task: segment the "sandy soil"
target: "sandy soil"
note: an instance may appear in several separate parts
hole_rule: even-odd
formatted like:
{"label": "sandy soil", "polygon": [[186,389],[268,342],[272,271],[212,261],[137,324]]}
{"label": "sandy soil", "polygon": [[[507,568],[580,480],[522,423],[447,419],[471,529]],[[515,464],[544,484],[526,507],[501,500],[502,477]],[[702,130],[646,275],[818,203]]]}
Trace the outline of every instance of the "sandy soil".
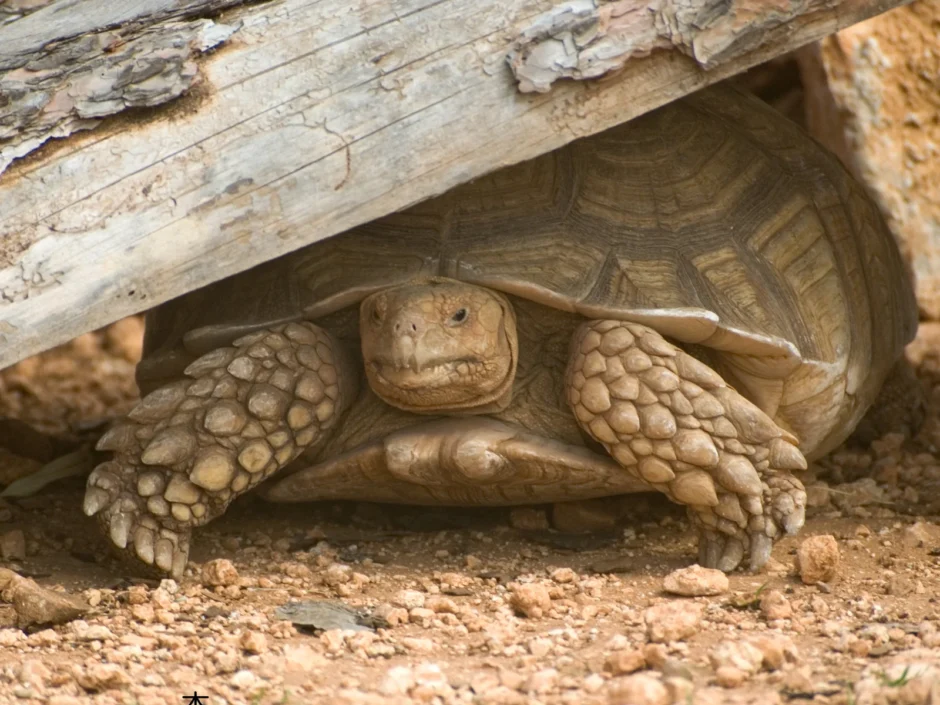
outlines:
{"label": "sandy soil", "polygon": [[[545,507],[500,511],[438,511],[357,504],[280,507],[245,496],[220,520],[198,532],[189,569],[181,582],[138,579],[110,556],[106,543],[81,511],[82,479],[63,480],[29,499],[0,501],[0,703],[163,705],[202,696],[202,703],[299,704],[439,703],[632,705],[801,702],[867,705],[940,704],[940,459],[940,325],[925,324],[910,351],[929,400],[928,419],[916,440],[887,436],[866,447],[845,447],[811,468],[805,478],[812,505],[803,534],[779,542],[763,574],[693,575],[691,597],[666,593],[673,572],[694,563],[694,537],[681,509],[653,496],[591,506],[580,519],[603,527],[590,534],[565,534],[549,530]],[[38,469],[45,462],[94,439],[107,422],[134,402],[133,364],[139,354],[141,323],[130,318],[0,373],[0,416],[30,425],[0,424],[0,486]],[[321,629],[296,625],[275,610],[290,602],[308,602]],[[806,584],[793,563],[802,545],[804,574],[809,559],[820,559],[822,583]],[[66,620],[51,627],[36,622],[45,616]],[[790,90],[785,96],[787,113],[799,102]],[[754,88],[771,90],[773,85],[756,76]]]}

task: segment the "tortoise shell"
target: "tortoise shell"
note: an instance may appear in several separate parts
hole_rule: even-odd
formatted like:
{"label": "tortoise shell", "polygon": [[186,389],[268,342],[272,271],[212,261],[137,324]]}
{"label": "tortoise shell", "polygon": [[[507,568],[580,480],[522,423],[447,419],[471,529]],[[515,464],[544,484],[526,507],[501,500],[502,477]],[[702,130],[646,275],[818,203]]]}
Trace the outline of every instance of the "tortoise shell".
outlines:
{"label": "tortoise shell", "polygon": [[[888,371],[916,330],[917,307],[900,254],[874,203],[837,160],[795,125],[758,99],[721,85],[700,91],[629,122],[524,163],[500,170],[418,205],[319,242],[161,306],[149,315],[140,384],[179,372],[182,362],[262,325],[295,318],[317,319],[355,304],[377,289],[418,277],[440,275],[478,284],[591,318],[612,318],[645,323],[706,358],[733,386],[800,438],[803,453],[815,458],[841,442],[870,405]],[[832,423],[818,424],[821,409]]]}

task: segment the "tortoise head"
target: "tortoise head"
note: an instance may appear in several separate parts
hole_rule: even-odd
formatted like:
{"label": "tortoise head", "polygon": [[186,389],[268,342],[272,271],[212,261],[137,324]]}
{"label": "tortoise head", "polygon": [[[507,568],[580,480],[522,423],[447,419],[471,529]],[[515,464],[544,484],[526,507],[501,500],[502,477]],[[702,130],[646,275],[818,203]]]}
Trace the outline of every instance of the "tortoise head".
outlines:
{"label": "tortoise head", "polygon": [[363,358],[368,381],[374,392],[388,404],[408,411],[429,413],[460,410],[469,413],[484,413],[505,407],[509,402],[516,370],[518,348],[515,317],[511,304],[504,296],[491,290],[444,278],[432,278],[409,282],[377,292],[363,301],[360,310],[360,330]]}

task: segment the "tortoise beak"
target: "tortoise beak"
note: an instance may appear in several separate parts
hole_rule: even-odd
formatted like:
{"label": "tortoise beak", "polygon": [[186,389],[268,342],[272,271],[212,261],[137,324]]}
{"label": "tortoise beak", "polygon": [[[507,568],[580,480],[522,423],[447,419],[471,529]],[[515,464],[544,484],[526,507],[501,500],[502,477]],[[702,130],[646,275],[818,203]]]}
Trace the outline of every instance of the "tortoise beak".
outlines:
{"label": "tortoise beak", "polygon": [[433,341],[440,336],[429,335],[428,324],[421,316],[405,313],[392,321],[388,327],[389,337],[389,355],[391,364],[398,369],[409,369],[415,373],[422,371],[428,364],[438,357],[433,350],[434,346]]}
{"label": "tortoise beak", "polygon": [[398,369],[410,368],[415,372],[419,371],[415,355],[416,351],[415,339],[410,335],[405,334],[395,337],[390,347],[391,364]]}

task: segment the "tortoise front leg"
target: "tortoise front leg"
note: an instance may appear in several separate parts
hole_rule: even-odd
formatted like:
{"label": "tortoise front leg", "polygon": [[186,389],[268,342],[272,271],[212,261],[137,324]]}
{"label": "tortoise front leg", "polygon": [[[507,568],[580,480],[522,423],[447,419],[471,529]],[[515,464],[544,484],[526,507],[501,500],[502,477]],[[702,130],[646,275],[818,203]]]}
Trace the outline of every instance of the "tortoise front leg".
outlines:
{"label": "tortoise front leg", "polygon": [[772,542],[780,532],[795,533],[803,525],[806,496],[802,485],[789,471],[807,467],[792,435],[779,428],[766,414],[727,385],[718,374],[644,325],[610,320],[598,320],[583,324],[575,334],[566,379],[568,401],[581,426],[627,470],[664,492],[672,501],[688,506],[689,516],[700,531],[700,564],[726,571],[734,570],[749,551],[751,570],[758,570],[769,558]]}
{"label": "tortoise front leg", "polygon": [[164,386],[145,396],[120,424],[109,430],[98,443],[98,449],[114,451],[114,459],[98,466],[88,478],[84,507],[86,515],[95,515],[115,546],[130,552],[145,563],[179,579],[188,559],[191,527],[203,525],[223,513],[233,499],[292,461],[333,426],[352,397],[355,381],[339,362],[336,344],[326,331],[310,323],[290,323],[255,332],[200,357],[185,370],[186,378]]}

